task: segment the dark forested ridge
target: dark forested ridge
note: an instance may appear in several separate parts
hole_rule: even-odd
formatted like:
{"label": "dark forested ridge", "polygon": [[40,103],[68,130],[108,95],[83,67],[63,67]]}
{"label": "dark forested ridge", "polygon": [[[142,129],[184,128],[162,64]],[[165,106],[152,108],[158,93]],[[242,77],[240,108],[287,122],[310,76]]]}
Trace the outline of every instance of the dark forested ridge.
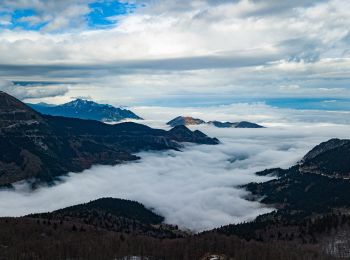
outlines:
{"label": "dark forested ridge", "polygon": [[264,183],[252,183],[245,186],[255,196],[263,196],[262,203],[273,205],[278,208],[290,210],[297,210],[312,213],[316,212],[321,213],[326,213],[331,211],[336,208],[350,207],[350,182],[349,178],[350,168],[350,140],[332,139],[317,146],[304,156],[304,158],[296,165],[288,169],[272,169],[257,173],[259,175],[273,175],[278,178]]}
{"label": "dark forested ridge", "polygon": [[332,139],[318,145],[305,155],[301,162],[299,168],[301,172],[309,173],[313,173],[335,178],[350,179],[350,140],[342,139]]}
{"label": "dark forested ridge", "polygon": [[4,92],[0,92],[0,186],[26,179],[33,179],[46,182],[52,182],[56,177],[69,172],[79,172],[90,167],[94,164],[104,164],[113,165],[125,161],[129,161],[139,159],[133,154],[143,150],[155,150],[178,149],[182,147],[181,142],[192,142],[200,144],[218,144],[218,139],[210,138],[198,131],[193,132],[186,128],[180,127],[167,131],[151,128],[137,123],[125,123],[110,125],[97,121],[62,117],[46,116],[40,114],[18,100]]}
{"label": "dark forested ridge", "polygon": [[76,214],[87,215],[91,212],[100,212],[120,217],[139,221],[140,222],[148,224],[159,224],[163,222],[164,218],[145,208],[141,203],[134,201],[120,199],[108,198],[102,198],[97,200],[86,203],[72,206],[57,210],[50,213],[32,214],[31,217],[36,217],[51,218],[71,216],[75,216]]}
{"label": "dark forested ridge", "polygon": [[165,259],[212,259],[210,255],[216,255],[222,259],[260,259],[264,260],[277,259],[331,259],[313,248],[301,247],[291,247],[287,244],[278,242],[274,244],[267,244],[257,241],[248,242],[236,236],[221,234],[217,232],[210,232],[194,235],[180,231],[177,227],[162,224],[163,218],[145,208],[142,204],[131,201],[108,198],[104,198],[84,204],[66,208],[49,213],[37,214],[19,218],[0,218],[0,259],[123,259],[127,256],[138,256],[142,259],[152,259],[156,260]]}
{"label": "dark forested ridge", "polygon": [[44,220],[52,222],[72,222],[75,226],[84,225],[92,226],[94,227],[111,231],[137,235],[145,235],[150,237],[163,238],[173,238],[186,236],[187,234],[179,229],[175,226],[167,225],[163,223],[164,219],[163,217],[146,208],[141,204],[135,201],[110,198],[102,198],[100,199],[83,204],[73,206],[47,213],[33,214],[27,216],[27,218],[32,218]]}
{"label": "dark forested ridge", "polygon": [[258,217],[255,221],[236,225],[230,225],[217,229],[216,232],[228,235],[236,235],[247,240],[254,240],[263,242],[282,241],[296,245],[309,245],[327,254],[339,257],[350,257],[350,182],[349,177],[350,162],[349,158],[350,152],[349,148],[350,140],[332,139],[317,146],[308,153],[299,164],[287,169],[276,169],[266,170],[256,174],[261,175],[275,175],[276,179],[262,183],[251,183],[245,186],[251,193],[250,199],[259,199],[263,203],[272,206],[279,210]]}

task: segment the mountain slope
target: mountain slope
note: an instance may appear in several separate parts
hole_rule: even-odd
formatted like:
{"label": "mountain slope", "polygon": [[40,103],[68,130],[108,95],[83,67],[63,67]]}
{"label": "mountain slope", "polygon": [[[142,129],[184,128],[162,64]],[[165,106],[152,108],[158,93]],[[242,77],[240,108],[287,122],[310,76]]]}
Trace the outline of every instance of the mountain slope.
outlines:
{"label": "mountain slope", "polygon": [[92,101],[85,100],[81,99],[77,99],[68,103],[56,106],[52,106],[45,104],[27,104],[37,111],[43,114],[58,116],[86,119],[108,122],[114,122],[119,121],[125,119],[143,119],[131,111],[126,109],[117,108],[110,105],[104,104],[99,104]]}
{"label": "mountain slope", "polygon": [[350,140],[331,139],[329,141],[322,143],[314,148],[310,152],[306,154],[300,163],[300,167],[299,168],[301,172],[310,172],[323,175],[330,177],[341,178],[350,178]]}
{"label": "mountain slope", "polygon": [[318,145],[305,155],[299,164],[287,169],[274,169],[268,170],[258,173],[258,175],[272,175],[278,178],[264,183],[252,183],[245,186],[256,196],[263,197],[262,202],[267,204],[271,204],[278,208],[294,210],[299,210],[311,212],[328,212],[331,208],[350,207],[350,183],[349,179],[350,163],[350,140],[332,139]]}
{"label": "mountain slope", "polygon": [[135,160],[139,158],[132,154],[145,150],[181,149],[181,142],[191,142],[203,144],[217,144],[219,140],[210,138],[203,134],[188,130],[185,135],[178,134],[174,136],[174,131],[167,131],[155,129],[135,123],[124,123],[113,125],[109,125],[98,121],[41,115],[18,100],[2,92],[0,96],[1,105],[0,112],[0,185],[7,185],[17,181],[33,178],[40,181],[51,182],[55,180],[57,176],[71,172],[79,172],[90,167],[94,164],[104,164],[113,165],[125,161]]}
{"label": "mountain slope", "polygon": [[349,140],[332,139],[317,146],[307,153],[299,164],[287,169],[272,169],[263,171],[256,174],[273,176],[277,178],[263,183],[251,183],[244,186],[251,194],[248,199],[255,200],[277,209],[271,213],[260,216],[252,222],[226,226],[217,229],[216,231],[227,235],[235,235],[248,240],[252,239],[268,243],[287,242],[296,248],[302,245],[316,248],[321,252],[334,257],[348,259],[350,255],[350,182],[348,172],[350,162]]}

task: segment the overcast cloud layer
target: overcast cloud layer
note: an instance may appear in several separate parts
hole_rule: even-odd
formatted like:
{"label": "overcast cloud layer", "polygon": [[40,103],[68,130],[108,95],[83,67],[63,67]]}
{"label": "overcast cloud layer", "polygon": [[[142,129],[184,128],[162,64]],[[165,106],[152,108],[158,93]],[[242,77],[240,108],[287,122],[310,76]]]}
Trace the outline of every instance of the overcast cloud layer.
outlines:
{"label": "overcast cloud layer", "polygon": [[[103,18],[111,22],[108,27],[91,26],[90,16],[95,1],[11,0],[2,0],[0,7],[0,56],[0,77],[9,82],[6,90],[14,92],[22,98],[50,98],[45,101],[63,102],[74,96],[91,95],[97,100],[128,105],[158,103],[162,100],[175,100],[192,99],[198,103],[231,98],[304,97],[349,98],[350,52],[349,46],[350,2],[345,0],[283,1],[268,0],[214,1],[147,1],[120,1],[118,5],[126,9],[124,13]],[[34,12],[19,21],[10,19],[12,13],[24,9],[30,9]],[[32,81],[29,87],[42,89],[28,92],[28,88],[13,88],[11,81]],[[126,3],[135,7],[131,13],[124,7]],[[55,83],[60,90],[50,88],[47,82]],[[36,81],[45,81],[41,85]],[[112,1],[98,1],[103,3]]]}
{"label": "overcast cloud layer", "polygon": [[145,123],[154,126],[167,128],[164,122],[181,113],[209,120],[241,120],[246,119],[261,123],[269,127],[265,129],[221,129],[208,126],[196,127],[209,135],[218,137],[222,143],[216,146],[198,145],[187,145],[182,152],[170,151],[158,153],[140,153],[142,158],[139,162],[113,166],[96,166],[79,174],[71,174],[54,187],[43,187],[33,192],[25,184],[17,185],[15,191],[0,191],[0,216],[17,216],[37,212],[45,212],[107,196],[136,200],[165,217],[166,222],[196,231],[204,230],[227,224],[251,220],[258,215],[272,210],[263,205],[246,200],[248,193],[238,186],[255,181],[267,181],[269,177],[258,177],[253,173],[268,168],[280,167],[287,168],[299,161],[306,152],[319,143],[335,137],[349,138],[350,125],[348,113],[342,112],[323,113],[315,111],[309,113],[278,109],[259,104],[253,106],[241,104],[236,106],[226,106],[207,108],[186,108],[182,109],[166,108],[160,110],[153,107],[136,108],[138,113],[147,119]]}

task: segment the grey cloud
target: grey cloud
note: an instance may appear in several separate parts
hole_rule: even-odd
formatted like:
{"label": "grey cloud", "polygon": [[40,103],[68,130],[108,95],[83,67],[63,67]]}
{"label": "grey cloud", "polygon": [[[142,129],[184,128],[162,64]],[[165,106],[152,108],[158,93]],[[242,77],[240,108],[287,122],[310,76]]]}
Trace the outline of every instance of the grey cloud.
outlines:
{"label": "grey cloud", "polygon": [[270,0],[251,0],[251,2],[261,5],[257,9],[246,13],[247,16],[262,16],[281,15],[285,15],[286,12],[290,12],[295,8],[305,8],[319,4],[320,3],[327,2],[330,0],[298,0],[290,1]]}
{"label": "grey cloud", "polygon": [[[132,2],[145,4],[150,9],[154,9],[154,11],[158,13],[175,12],[187,12],[195,10],[200,6],[205,9],[199,13],[206,13],[210,8],[215,7],[222,5],[233,4],[238,4],[245,1],[241,0],[196,0],[192,1],[172,0],[167,0],[163,1],[157,0],[137,0]],[[251,10],[243,11],[241,14],[242,17],[247,16],[266,16],[283,15],[288,12],[295,8],[305,8],[316,5],[320,3],[329,2],[329,0],[296,0],[292,1],[270,0],[248,0],[248,2],[256,6]],[[206,8],[205,5],[209,5]]]}
{"label": "grey cloud", "polygon": [[69,91],[68,90],[67,86],[63,85],[40,86],[30,85],[24,86],[16,85],[13,83],[9,81],[3,80],[0,79],[0,90],[8,93],[15,96],[20,99],[37,98],[43,98],[50,97],[61,96],[67,93]]}
{"label": "grey cloud", "polygon": [[108,75],[111,73],[127,73],[133,71],[137,72],[140,70],[177,71],[196,70],[210,69],[231,68],[245,67],[263,65],[276,59],[273,55],[248,56],[242,55],[211,56],[191,57],[163,59],[123,61],[103,64],[78,64],[56,65],[52,64],[46,65],[14,65],[4,64],[0,65],[0,75],[17,76],[31,76],[48,75],[51,77],[67,77],[65,78],[74,77],[78,75],[85,75],[86,77],[99,75],[104,76]]}

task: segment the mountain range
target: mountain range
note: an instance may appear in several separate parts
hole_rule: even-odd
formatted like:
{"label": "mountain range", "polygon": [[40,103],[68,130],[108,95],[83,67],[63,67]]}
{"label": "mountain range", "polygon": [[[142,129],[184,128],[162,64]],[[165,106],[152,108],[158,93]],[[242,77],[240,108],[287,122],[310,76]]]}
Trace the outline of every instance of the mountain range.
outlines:
{"label": "mountain range", "polygon": [[106,122],[115,122],[120,121],[126,119],[136,119],[141,120],[143,119],[131,111],[126,109],[119,108],[106,104],[99,104],[95,102],[87,100],[81,99],[76,99],[76,100],[60,105],[53,105],[44,103],[32,104],[26,104],[42,114],[75,118],[94,120]]}
{"label": "mountain range", "polygon": [[[246,199],[259,202],[274,209],[271,213],[260,215],[254,221],[224,226],[197,234],[193,234],[176,226],[164,223],[164,217],[138,202],[112,198],[104,198],[46,213],[38,213],[16,218],[0,218],[0,259],[131,259],[215,259],[337,259],[350,257],[350,139],[331,139],[316,146],[307,153],[299,162],[287,169],[276,168],[264,170],[255,174],[272,176],[272,180],[261,183],[250,183],[241,187],[247,190]],[[152,128],[136,123],[105,124],[99,121],[43,115],[8,94],[0,92],[0,185],[11,185],[14,181],[35,179],[34,183],[39,182],[51,183],[60,176],[71,171],[81,171],[95,164],[114,164],[125,161],[137,160],[135,153],[146,150],[182,149],[182,142],[214,145],[220,142],[215,138],[211,138],[199,131],[192,131],[183,125],[178,125],[168,131]]]}
{"label": "mountain range", "polygon": [[95,164],[102,164],[113,165],[125,161],[137,160],[135,153],[146,150],[182,149],[182,142],[191,142],[201,144],[216,144],[220,142],[215,138],[210,138],[199,131],[192,131],[184,126],[178,126],[168,131],[157,129],[153,129],[147,126],[130,122],[112,125],[103,123],[98,121],[43,115],[6,93],[0,91],[0,185],[8,185],[17,181],[34,179],[34,183],[40,181],[51,183],[60,176],[69,172],[79,172],[90,167]]}
{"label": "mountain range", "polygon": [[253,123],[245,121],[237,122],[231,122],[211,121],[207,122],[201,119],[185,116],[179,116],[167,122],[167,125],[173,127],[181,125],[187,125],[185,126],[194,125],[201,125],[205,124],[212,125],[219,128],[264,128],[263,126]]}

